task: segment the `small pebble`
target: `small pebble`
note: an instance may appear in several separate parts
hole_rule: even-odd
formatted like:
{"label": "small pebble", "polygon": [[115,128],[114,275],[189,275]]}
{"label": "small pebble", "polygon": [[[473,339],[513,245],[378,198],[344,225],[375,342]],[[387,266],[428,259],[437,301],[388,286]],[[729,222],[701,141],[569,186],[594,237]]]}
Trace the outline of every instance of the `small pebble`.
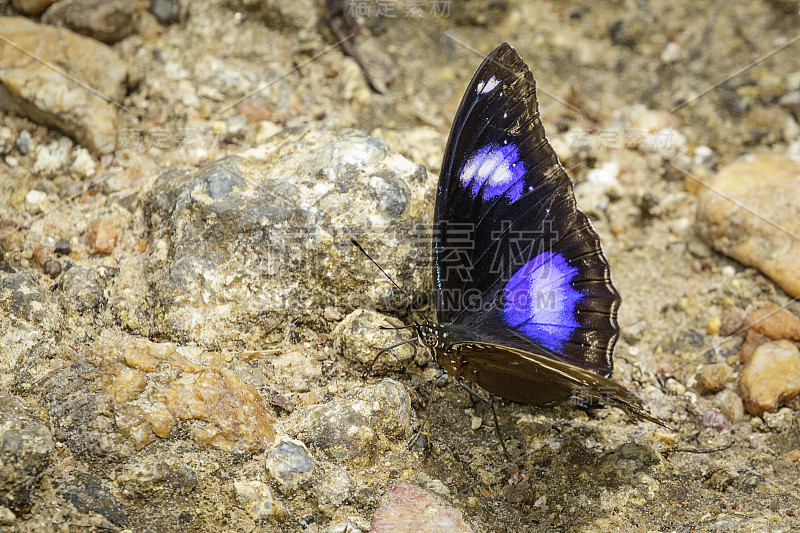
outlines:
{"label": "small pebble", "polygon": [[481,427],[482,423],[482,418],[476,416],[472,416],[471,419],[471,428],[473,431],[477,430]]}
{"label": "small pebble", "polygon": [[710,335],[714,335],[718,334],[721,328],[722,322],[721,317],[714,317],[709,320],[707,327],[707,333]]}
{"label": "small pebble", "polygon": [[779,407],[795,398],[800,391],[800,350],[791,342],[783,340],[766,343],[758,347],[742,373],[739,384],[740,393],[747,411],[754,416],[760,416],[765,412],[775,412]]}
{"label": "small pebble", "polygon": [[71,252],[71,247],[69,241],[66,239],[62,238],[55,243],[54,250],[57,255],[69,255]]}
{"label": "small pebble", "polygon": [[695,148],[694,153],[693,164],[696,166],[703,166],[710,167],[714,165],[716,161],[716,158],[713,150],[706,146],[702,145]]}
{"label": "small pebble", "polygon": [[14,526],[16,521],[16,516],[11,510],[4,506],[0,507],[0,526]]}
{"label": "small pebble", "polygon": [[778,410],[778,412],[774,413],[765,412],[762,416],[762,418],[767,426],[771,429],[779,433],[787,432],[791,428],[793,416],[793,413],[791,409],[785,407]]}
{"label": "small pebble", "polygon": [[47,193],[32,188],[26,195],[25,202],[32,212],[38,213],[47,211],[49,204]]}
{"label": "small pebble", "polygon": [[717,392],[723,389],[727,383],[734,378],[734,373],[732,368],[725,363],[716,363],[703,366],[697,374],[697,379],[702,388],[703,392]]}
{"label": "small pebble", "polygon": [[269,139],[282,131],[282,127],[268,120],[265,120],[259,123],[255,138],[256,144],[261,144],[265,142]]}
{"label": "small pebble", "polygon": [[83,177],[89,177],[95,174],[96,168],[96,164],[89,151],[84,148],[78,148],[75,152],[75,158],[70,167],[74,172]]}
{"label": "small pebble", "polygon": [[34,248],[33,254],[36,261],[39,266],[43,266],[49,261],[53,258],[51,250],[47,247],[43,245],[39,245]]}
{"label": "small pebble", "polygon": [[721,325],[719,334],[723,336],[729,336],[743,329],[745,322],[744,317],[737,311],[730,311],[723,314],[721,318]]}
{"label": "small pebble", "polygon": [[21,155],[26,155],[30,152],[33,140],[31,135],[29,131],[23,129],[20,133],[16,141],[16,145],[18,150]]}
{"label": "small pebble", "polygon": [[730,424],[724,414],[717,410],[712,409],[703,413],[701,420],[703,427],[721,430],[727,428]]}
{"label": "small pebble", "polygon": [[323,309],[323,316],[326,320],[331,321],[341,321],[344,317],[344,309],[341,307],[330,306]]}
{"label": "small pebble", "polygon": [[772,303],[768,303],[749,314],[746,320],[748,326],[757,332],[770,338],[776,340],[781,339],[800,340],[800,320],[790,312]]}
{"label": "small pebble", "polygon": [[87,243],[92,254],[108,255],[113,251],[117,238],[117,230],[112,224],[102,219],[97,219],[91,222],[87,238]]}
{"label": "small pebble", "polygon": [[740,422],[744,419],[744,409],[742,400],[735,392],[728,390],[723,390],[715,395],[713,404],[732,424],[736,424]]}
{"label": "small pebble", "polygon": [[653,434],[654,437],[665,444],[670,445],[674,445],[678,443],[678,439],[677,435],[673,432],[658,430],[656,430]]}
{"label": "small pebble", "polygon": [[10,128],[6,126],[0,126],[0,155],[7,155],[12,150],[14,143],[14,134]]}
{"label": "small pebble", "polygon": [[280,435],[276,440],[274,445],[267,454],[266,467],[268,472],[277,483],[280,490],[285,493],[294,490],[301,484],[311,480],[315,464],[303,442]]}
{"label": "small pebble", "polygon": [[770,341],[770,338],[757,332],[754,328],[749,328],[746,333],[745,340],[741,347],[741,351],[739,357],[741,363],[746,364],[750,359],[757,348],[763,344]]}
{"label": "small pebble", "polygon": [[49,277],[54,279],[59,276],[62,270],[61,264],[56,260],[52,259],[47,261],[44,265],[44,271]]}
{"label": "small pebble", "polygon": [[629,344],[634,345],[641,341],[647,328],[647,323],[643,320],[641,320],[623,329],[622,334],[624,340]]}

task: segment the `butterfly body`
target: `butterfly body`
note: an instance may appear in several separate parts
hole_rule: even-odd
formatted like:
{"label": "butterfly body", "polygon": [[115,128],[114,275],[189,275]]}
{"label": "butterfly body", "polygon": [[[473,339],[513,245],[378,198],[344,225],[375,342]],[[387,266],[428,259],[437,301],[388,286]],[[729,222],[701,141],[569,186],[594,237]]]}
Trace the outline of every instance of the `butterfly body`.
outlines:
{"label": "butterfly body", "polygon": [[433,257],[434,300],[438,322],[426,321],[415,326],[419,343],[430,350],[441,367],[451,375],[511,401],[539,405],[555,404],[574,396],[619,407],[630,414],[664,424],[646,411],[637,397],[610,378],[613,370],[612,351],[619,333],[616,315],[621,299],[611,281],[609,265],[601,249],[600,241],[585,214],[577,208],[571,183],[545,135],[539,115],[533,74],[511,46],[503,44],[489,55],[473,76],[456,114],[442,164],[434,216]]}

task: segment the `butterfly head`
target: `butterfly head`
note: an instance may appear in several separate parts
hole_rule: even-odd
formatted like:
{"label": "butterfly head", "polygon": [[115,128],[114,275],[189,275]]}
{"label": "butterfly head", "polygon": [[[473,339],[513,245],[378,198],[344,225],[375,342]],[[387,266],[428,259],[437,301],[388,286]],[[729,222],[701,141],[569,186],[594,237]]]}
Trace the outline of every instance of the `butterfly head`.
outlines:
{"label": "butterfly head", "polygon": [[422,323],[415,326],[418,341],[421,346],[434,350],[438,348],[442,348],[444,345],[446,334],[442,325],[427,320]]}

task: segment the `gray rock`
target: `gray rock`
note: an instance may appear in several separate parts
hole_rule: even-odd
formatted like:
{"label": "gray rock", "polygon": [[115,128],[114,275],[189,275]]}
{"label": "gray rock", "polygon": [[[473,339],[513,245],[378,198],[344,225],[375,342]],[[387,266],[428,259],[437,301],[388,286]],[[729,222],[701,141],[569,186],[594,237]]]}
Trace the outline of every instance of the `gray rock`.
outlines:
{"label": "gray rock", "polygon": [[65,311],[79,314],[96,313],[106,306],[106,300],[104,293],[105,281],[98,270],[86,267],[76,266],[65,272],[59,284],[62,305]]}
{"label": "gray rock", "polygon": [[314,495],[316,496],[318,508],[327,516],[333,516],[336,510],[340,508],[343,504],[352,498],[355,490],[355,483],[343,468],[336,466],[331,466],[326,468],[322,476],[319,477],[313,488]]}
{"label": "gray rock", "polygon": [[150,11],[161,24],[172,24],[176,22],[180,19],[182,11],[180,0],[151,0],[150,5]]}
{"label": "gray rock", "polygon": [[34,407],[17,396],[9,395],[0,395],[0,504],[16,512],[27,510],[31,503],[31,495],[52,459],[54,452],[54,444],[50,430]]}
{"label": "gray rock", "polygon": [[335,460],[363,465],[373,464],[379,453],[389,448],[394,443],[404,441],[412,435],[413,419],[409,395],[400,383],[387,379],[377,384],[361,388],[349,393],[342,399],[319,405],[312,406],[306,410],[298,424],[297,437],[323,451]]}
{"label": "gray rock", "polygon": [[304,444],[300,441],[283,436],[279,436],[267,455],[266,466],[269,473],[277,482],[282,492],[288,492],[294,490],[301,484],[310,480],[314,469],[314,462]]}
{"label": "gray rock", "polygon": [[192,171],[172,169],[162,174],[142,197],[153,244],[144,276],[144,289],[152,290],[154,327],[169,338],[217,343],[246,338],[250,342],[281,335],[289,320],[334,304],[350,309],[402,305],[389,284],[348,241],[356,236],[375,258],[385,264],[389,274],[410,292],[421,292],[429,285],[429,228],[431,218],[433,179],[422,167],[411,163],[379,140],[356,133],[314,133],[276,135],[265,145],[245,153],[246,158],[225,158]]}
{"label": "gray rock", "polygon": [[109,44],[112,44],[131,34],[135,30],[134,19],[134,3],[123,0],[61,0],[48,8],[42,16],[42,23],[67,28],[75,32]]}
{"label": "gray rock", "polygon": [[374,359],[376,363],[371,366],[371,372],[378,373],[387,370],[404,370],[414,358],[416,341],[400,346],[382,354],[375,359],[380,350],[411,338],[414,334],[412,330],[401,330],[379,329],[380,326],[389,327],[403,326],[402,322],[396,319],[389,318],[373,310],[357,309],[346,317],[333,331],[334,349],[347,360],[359,363],[362,369],[370,367]]}
{"label": "gray rock", "polygon": [[150,502],[154,500],[163,500],[190,493],[197,487],[198,481],[196,473],[188,466],[175,461],[173,465],[165,462],[158,457],[150,456],[140,458],[126,468],[117,479],[126,498]]}
{"label": "gray rock", "polygon": [[633,442],[628,442],[602,455],[598,460],[599,473],[607,483],[636,485],[639,477],[643,474],[652,472],[655,467],[661,463],[661,458],[657,452],[647,445]]}
{"label": "gray rock", "polygon": [[63,321],[60,310],[50,294],[40,286],[36,279],[30,273],[6,274],[0,270],[0,388],[33,381],[47,371],[47,361],[55,355],[61,335]]}
{"label": "gray rock", "polygon": [[105,485],[100,479],[90,473],[77,470],[72,470],[69,474],[70,479],[59,487],[59,491],[62,497],[79,511],[83,513],[96,513],[101,515],[116,526],[124,527],[128,522],[128,517],[124,508],[114,496],[110,488]]}
{"label": "gray rock", "polygon": [[42,397],[45,402],[58,438],[62,442],[79,458],[94,460],[118,461],[121,457],[129,455],[133,451],[116,428],[116,417],[124,414],[115,412],[113,398],[106,392],[111,386],[109,377],[103,374],[100,368],[85,362],[78,362],[54,370],[38,383],[34,391]]}
{"label": "gray rock", "polygon": [[16,140],[16,144],[17,148],[21,155],[27,155],[31,150],[33,142],[33,139],[30,132],[27,130],[22,130]]}

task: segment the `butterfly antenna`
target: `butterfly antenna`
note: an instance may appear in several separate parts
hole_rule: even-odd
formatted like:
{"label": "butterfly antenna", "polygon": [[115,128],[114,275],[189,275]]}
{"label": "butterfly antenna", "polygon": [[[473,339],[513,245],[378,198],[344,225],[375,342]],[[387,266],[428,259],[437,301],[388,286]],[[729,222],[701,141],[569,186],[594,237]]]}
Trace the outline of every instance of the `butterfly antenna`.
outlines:
{"label": "butterfly antenna", "polygon": [[397,289],[408,299],[411,305],[411,309],[419,314],[426,322],[429,321],[426,315],[414,305],[414,301],[412,297],[389,276],[385,271],[363,248],[354,238],[350,238],[350,242],[363,254],[369,259],[390,282]]}

